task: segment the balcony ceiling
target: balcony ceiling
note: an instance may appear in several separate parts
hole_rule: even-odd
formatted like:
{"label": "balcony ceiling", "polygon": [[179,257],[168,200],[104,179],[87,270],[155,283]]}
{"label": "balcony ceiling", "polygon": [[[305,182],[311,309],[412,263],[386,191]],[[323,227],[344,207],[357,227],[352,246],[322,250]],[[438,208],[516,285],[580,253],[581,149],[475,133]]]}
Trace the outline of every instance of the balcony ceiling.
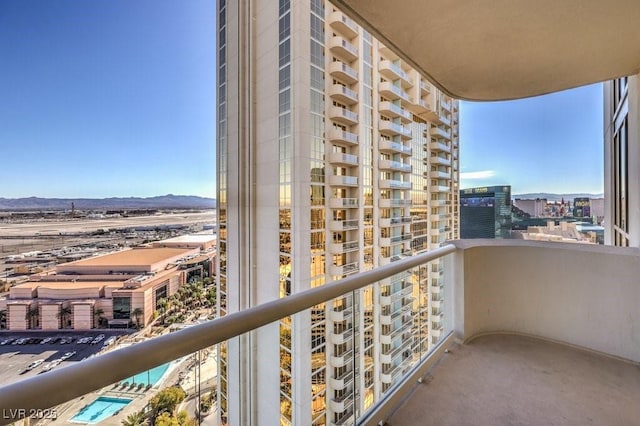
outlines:
{"label": "balcony ceiling", "polygon": [[390,2],[386,0],[334,0],[335,4],[426,76],[434,84],[446,93],[457,98],[472,100],[505,100],[535,96],[638,73],[640,69],[640,1],[634,0],[455,0],[405,0],[401,2]]}

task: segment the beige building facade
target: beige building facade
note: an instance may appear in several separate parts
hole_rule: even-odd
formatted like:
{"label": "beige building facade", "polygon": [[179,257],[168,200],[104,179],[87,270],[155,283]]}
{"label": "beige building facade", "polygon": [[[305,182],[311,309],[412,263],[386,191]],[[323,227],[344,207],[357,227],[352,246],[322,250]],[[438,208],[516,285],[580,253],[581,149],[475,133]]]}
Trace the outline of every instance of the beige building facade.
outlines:
{"label": "beige building facade", "polygon": [[[7,303],[7,328],[11,330],[25,330],[29,329],[52,330],[66,329],[75,330],[86,330],[98,327],[127,327],[133,325],[145,326],[153,320],[160,299],[166,299],[177,292],[179,287],[185,284],[194,269],[201,276],[210,275],[214,252],[211,246],[215,239],[211,235],[207,242],[191,242],[191,247],[175,248],[165,246],[136,248],[59,265],[53,271],[32,276],[30,281],[11,287]],[[184,246],[185,241],[179,243]]]}
{"label": "beige building facade", "polygon": [[[321,0],[268,2],[258,0],[235,2],[218,1],[218,201],[218,312],[223,315],[318,286],[440,246],[447,239],[458,238],[459,115],[457,102],[438,91],[432,84],[330,3]],[[387,394],[408,368],[438,341],[441,325],[443,268],[438,262],[420,271],[412,271],[263,328],[244,339],[235,339],[221,346],[219,400],[222,424],[349,424]]]}

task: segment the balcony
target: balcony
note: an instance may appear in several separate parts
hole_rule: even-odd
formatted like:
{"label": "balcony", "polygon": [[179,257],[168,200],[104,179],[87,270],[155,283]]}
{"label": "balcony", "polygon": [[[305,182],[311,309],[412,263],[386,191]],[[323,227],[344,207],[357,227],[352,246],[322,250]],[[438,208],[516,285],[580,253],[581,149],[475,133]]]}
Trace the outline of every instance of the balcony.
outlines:
{"label": "balcony", "polygon": [[[0,406],[44,409],[62,404],[76,404],[77,409],[59,410],[61,424],[68,424],[71,416],[88,401],[74,401],[79,397],[166,362],[172,361],[253,330],[253,344],[272,333],[278,334],[277,321],[373,283],[436,260],[443,264],[443,300],[441,325],[428,330],[435,347],[419,356],[419,362],[401,367],[402,373],[392,379],[396,385],[389,394],[375,401],[372,409],[359,413],[358,424],[422,424],[430,422],[447,425],[470,424],[502,424],[507,417],[514,424],[550,424],[564,418],[564,424],[635,424],[640,416],[636,395],[640,394],[640,344],[640,312],[637,308],[640,293],[637,278],[640,274],[640,253],[638,249],[513,240],[463,240],[420,255],[398,259],[383,267],[351,276],[331,284],[270,301],[251,308],[117,350],[40,375],[6,385],[0,389]],[[401,311],[392,315],[380,315],[380,323],[398,321],[411,325],[412,311]],[[329,357],[329,365],[337,367],[353,364],[353,351]],[[237,388],[238,393],[252,384],[245,383]],[[432,378],[427,385],[422,379],[428,374]],[[339,400],[355,401],[351,394]],[[382,374],[393,374],[394,370],[385,370]],[[238,373],[229,368],[229,375]]]}
{"label": "balcony", "polygon": [[430,157],[429,158],[429,162],[432,164],[436,165],[451,166],[451,160],[447,158],[439,156],[432,156]]}
{"label": "balcony", "polygon": [[448,112],[451,112],[451,101],[447,101],[443,99],[441,99],[440,104],[442,108]]}
{"label": "balcony", "polygon": [[358,166],[358,157],[355,155],[339,152],[330,152],[327,157],[328,160],[331,164],[347,166]]}
{"label": "balcony", "polygon": [[433,193],[443,192],[446,193],[451,191],[451,189],[449,186],[439,185],[433,185],[429,187],[430,191]]}
{"label": "balcony", "polygon": [[330,175],[329,178],[329,183],[331,186],[346,187],[358,187],[358,178],[353,176],[335,175]]}
{"label": "balcony", "polygon": [[333,84],[329,89],[329,96],[333,99],[341,103],[348,105],[352,105],[358,102],[358,93],[340,84]]}
{"label": "balcony", "polygon": [[386,153],[398,153],[405,156],[410,156],[412,153],[412,148],[401,143],[388,140],[384,139],[379,139],[379,151]]}
{"label": "balcony", "polygon": [[339,221],[335,220],[329,222],[329,228],[331,231],[338,232],[357,229],[359,228],[359,220],[347,220]]}
{"label": "balcony", "polygon": [[358,120],[358,116],[356,113],[349,110],[348,109],[335,106],[332,106],[329,110],[329,117],[334,121],[341,124],[348,125],[353,125],[357,124]]}
{"label": "balcony", "polygon": [[331,275],[336,276],[347,276],[358,272],[359,265],[357,261],[343,265],[338,266],[333,264],[330,268]]}
{"label": "balcony", "polygon": [[451,147],[445,143],[436,141],[431,141],[433,142],[430,142],[429,146],[432,151],[440,152],[451,153]]}
{"label": "balcony", "polygon": [[406,139],[411,139],[412,135],[411,134],[411,129],[400,124],[395,123],[387,120],[380,120],[379,125],[379,131],[384,134],[392,136],[399,136],[403,139],[408,140]]}
{"label": "balcony", "polygon": [[447,131],[444,129],[437,127],[432,127],[430,130],[430,134],[432,137],[441,138],[451,139],[451,133]]}
{"label": "balcony", "polygon": [[400,99],[402,101],[406,104],[411,104],[411,99],[407,92],[406,92],[400,87],[396,86],[390,82],[381,82],[379,85],[379,92],[384,96],[392,100]]}
{"label": "balcony", "polygon": [[329,244],[329,251],[334,254],[349,253],[347,252],[355,251],[359,249],[359,241],[349,241],[351,242],[339,243],[333,243]]}
{"label": "balcony", "polygon": [[380,199],[379,202],[379,206],[382,208],[405,207],[408,207],[412,205],[412,201],[409,199]]}
{"label": "balcony", "polygon": [[345,60],[347,62],[351,62],[358,58],[358,48],[349,42],[344,38],[340,36],[335,36],[328,41],[327,46],[332,53],[338,57]]}
{"label": "balcony", "polygon": [[350,308],[338,309],[337,308],[329,310],[329,317],[332,321],[337,322],[343,321],[347,319],[352,317],[353,311],[352,307],[348,307]]}
{"label": "balcony", "polygon": [[451,178],[451,174],[449,172],[439,171],[440,170],[432,171],[434,170],[427,172],[424,173],[425,177],[427,177],[433,179],[449,179]]}
{"label": "balcony", "polygon": [[388,179],[382,179],[384,180],[380,180],[380,188],[383,189],[399,189],[403,190],[407,189],[411,189],[411,182],[405,181],[396,180]]}
{"label": "balcony", "polygon": [[405,163],[398,161],[384,159],[379,161],[379,168],[383,170],[387,170],[398,171],[405,173],[410,173],[412,169],[411,164]]}
{"label": "balcony", "polygon": [[353,339],[353,329],[348,329],[343,332],[339,333],[330,333],[330,337],[329,339],[332,343],[336,345],[340,345],[349,341]]}
{"label": "balcony", "polygon": [[331,142],[336,143],[350,145],[358,145],[358,135],[354,133],[335,128],[331,128],[328,133],[328,137]]}
{"label": "balcony", "polygon": [[329,201],[330,208],[336,209],[353,208],[358,208],[359,203],[357,198],[330,198]]}
{"label": "balcony", "polygon": [[410,123],[412,120],[412,115],[406,110],[400,106],[388,101],[382,101],[379,105],[379,112],[391,118],[400,118],[403,123]]}
{"label": "balcony", "polygon": [[379,65],[379,73],[385,78],[392,81],[399,80],[401,85],[405,88],[409,88],[413,86],[413,83],[410,78],[408,74],[398,65],[388,60],[382,60]]}
{"label": "balcony", "polygon": [[413,221],[412,220],[410,216],[407,216],[403,217],[397,216],[398,217],[386,218],[381,218],[379,219],[379,223],[380,227],[403,226],[409,224]]}
{"label": "balcony", "polygon": [[350,84],[355,84],[358,80],[358,72],[354,69],[348,65],[340,61],[335,61],[329,64],[328,71],[331,76],[345,83]]}
{"label": "balcony", "polygon": [[421,80],[420,83],[420,87],[421,95],[428,95],[431,91],[430,84],[427,82],[423,80]]}
{"label": "balcony", "polygon": [[357,36],[358,32],[358,27],[356,23],[340,11],[335,11],[330,14],[328,20],[329,25],[335,30],[351,39]]}
{"label": "balcony", "polygon": [[353,372],[348,370],[346,372],[339,376],[335,378],[331,377],[331,385],[336,389],[343,389],[347,387],[353,380]]}

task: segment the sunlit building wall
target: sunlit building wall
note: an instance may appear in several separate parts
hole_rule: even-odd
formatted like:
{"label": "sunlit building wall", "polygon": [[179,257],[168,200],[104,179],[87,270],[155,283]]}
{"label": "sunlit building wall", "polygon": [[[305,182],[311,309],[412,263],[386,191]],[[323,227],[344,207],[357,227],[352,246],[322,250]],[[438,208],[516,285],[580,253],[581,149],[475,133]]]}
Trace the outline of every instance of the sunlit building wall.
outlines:
{"label": "sunlit building wall", "polygon": [[[283,297],[440,246],[447,239],[458,238],[458,103],[440,92],[392,52],[328,2],[317,0],[227,2],[218,0],[218,216],[219,220],[218,257],[219,312],[223,315]],[[345,424],[369,410],[440,337],[442,266],[436,262],[273,324],[223,345],[220,351],[219,398],[221,422],[232,424]]]}
{"label": "sunlit building wall", "polygon": [[640,191],[640,172],[638,167],[634,167],[640,157],[640,91],[638,74],[604,83],[604,124],[605,210],[604,214],[605,244],[640,247],[640,199],[637,195]]}

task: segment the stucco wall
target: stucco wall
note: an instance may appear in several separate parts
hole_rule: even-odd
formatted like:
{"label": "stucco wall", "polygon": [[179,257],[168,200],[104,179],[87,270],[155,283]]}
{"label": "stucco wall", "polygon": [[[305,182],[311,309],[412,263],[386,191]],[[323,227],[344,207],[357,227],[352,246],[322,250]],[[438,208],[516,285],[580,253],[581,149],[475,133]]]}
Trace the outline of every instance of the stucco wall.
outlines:
{"label": "stucco wall", "polygon": [[464,301],[464,318],[456,318],[466,339],[483,333],[503,331],[525,333],[572,344],[635,361],[640,361],[640,258],[640,250],[610,247],[512,241],[478,241],[455,243],[464,248],[463,255],[457,257],[458,279],[455,284],[457,293],[462,292],[463,296],[455,299]]}

